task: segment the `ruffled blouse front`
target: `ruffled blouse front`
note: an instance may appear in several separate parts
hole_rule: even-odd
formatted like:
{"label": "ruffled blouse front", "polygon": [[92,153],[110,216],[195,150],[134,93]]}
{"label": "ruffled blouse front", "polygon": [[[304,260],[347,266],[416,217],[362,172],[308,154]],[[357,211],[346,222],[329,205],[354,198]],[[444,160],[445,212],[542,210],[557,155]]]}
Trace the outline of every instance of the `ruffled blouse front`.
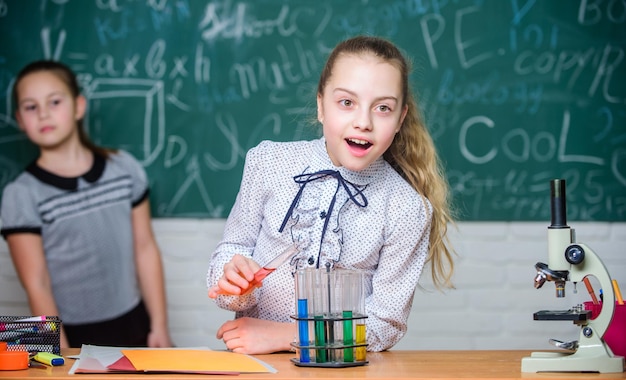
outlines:
{"label": "ruffled blouse front", "polygon": [[215,285],[223,272],[223,267],[236,253],[252,258],[261,265],[270,261],[283,250],[294,243],[298,245],[299,252],[290,263],[283,265],[263,281],[263,286],[243,297],[219,296],[217,302],[219,306],[237,312],[237,317],[246,316],[284,322],[293,322],[295,299],[294,273],[301,268],[342,268],[363,270],[366,277],[365,302],[366,306],[369,349],[376,351],[389,348],[401,338],[405,331],[413,294],[427,255],[430,224],[430,205],[381,158],[362,171],[352,171],[333,165],[326,151],[324,138],[318,140],[282,143],[263,142],[248,152],[241,185],[235,204],[227,221],[223,239],[214,251],[207,277],[208,286]]}

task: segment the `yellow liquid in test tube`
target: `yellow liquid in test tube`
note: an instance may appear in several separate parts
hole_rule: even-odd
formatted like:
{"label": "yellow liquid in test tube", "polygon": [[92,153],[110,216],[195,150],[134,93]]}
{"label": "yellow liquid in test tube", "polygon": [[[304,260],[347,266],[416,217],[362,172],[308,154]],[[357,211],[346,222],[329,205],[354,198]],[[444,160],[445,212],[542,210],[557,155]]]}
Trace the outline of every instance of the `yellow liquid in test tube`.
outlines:
{"label": "yellow liquid in test tube", "polygon": [[[356,323],[356,344],[366,344],[366,328],[365,324],[361,323]],[[356,361],[366,361],[366,346],[355,347],[355,357]]]}

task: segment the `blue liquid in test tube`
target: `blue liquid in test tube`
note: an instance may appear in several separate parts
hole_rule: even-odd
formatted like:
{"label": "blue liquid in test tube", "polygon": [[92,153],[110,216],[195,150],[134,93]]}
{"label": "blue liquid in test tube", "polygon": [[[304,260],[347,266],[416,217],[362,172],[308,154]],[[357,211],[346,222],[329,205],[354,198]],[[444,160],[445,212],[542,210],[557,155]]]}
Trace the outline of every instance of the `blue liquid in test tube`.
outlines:
{"label": "blue liquid in test tube", "polygon": [[[305,345],[309,346],[309,341],[308,320],[304,319],[298,321],[299,340],[301,346]],[[297,304],[297,312],[299,318],[308,318],[308,303],[307,299],[298,299]],[[300,348],[300,362],[306,363],[310,362],[309,350]]]}

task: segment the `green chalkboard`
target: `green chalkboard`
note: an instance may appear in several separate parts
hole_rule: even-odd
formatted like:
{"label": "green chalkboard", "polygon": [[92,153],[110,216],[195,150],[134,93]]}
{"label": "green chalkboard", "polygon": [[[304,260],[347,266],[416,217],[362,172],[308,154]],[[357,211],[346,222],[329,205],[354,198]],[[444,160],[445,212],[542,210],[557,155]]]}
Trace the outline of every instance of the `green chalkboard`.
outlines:
{"label": "green chalkboard", "polygon": [[126,149],[139,159],[150,176],[153,212],[156,217],[198,217],[219,218],[227,216],[237,193],[246,151],[264,139],[284,141],[319,137],[321,128],[315,125],[315,87],[326,56],[338,41],[357,34],[374,34],[391,39],[412,57],[415,67],[411,80],[440,153],[462,219],[482,221],[549,220],[549,179],[567,179],[569,220],[626,221],[626,4],[615,0],[509,0],[352,0],[279,1],[261,0],[0,0],[0,188],[18,174],[36,153],[16,126],[9,94],[16,73],[26,63],[43,57],[61,60],[77,71],[89,105],[86,126],[95,143]]}

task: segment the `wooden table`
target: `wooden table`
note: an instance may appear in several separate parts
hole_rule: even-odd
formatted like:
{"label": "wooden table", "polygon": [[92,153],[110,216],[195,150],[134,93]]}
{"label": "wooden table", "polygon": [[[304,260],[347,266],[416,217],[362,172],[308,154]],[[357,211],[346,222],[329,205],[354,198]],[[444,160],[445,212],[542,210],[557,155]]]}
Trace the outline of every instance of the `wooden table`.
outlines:
{"label": "wooden table", "polygon": [[[368,353],[367,358],[369,364],[365,366],[346,368],[316,368],[295,366],[290,359],[296,356],[290,353],[254,356],[273,366],[279,372],[274,374],[245,374],[234,376],[171,374],[87,374],[67,375],[73,362],[72,358],[67,360],[65,365],[43,369],[33,368],[21,371],[0,371],[0,379],[9,378],[35,378],[88,380],[108,378],[117,380],[132,378],[154,379],[159,378],[194,379],[227,379],[231,380],[246,379],[364,379],[468,379],[489,378],[508,379],[531,378],[584,379],[598,379],[611,378],[626,379],[626,373],[605,374],[589,373],[521,373],[521,358],[529,355],[531,351],[507,351],[503,350],[489,351],[392,351],[377,353]],[[79,349],[64,350],[62,355],[75,355],[79,353]]]}

